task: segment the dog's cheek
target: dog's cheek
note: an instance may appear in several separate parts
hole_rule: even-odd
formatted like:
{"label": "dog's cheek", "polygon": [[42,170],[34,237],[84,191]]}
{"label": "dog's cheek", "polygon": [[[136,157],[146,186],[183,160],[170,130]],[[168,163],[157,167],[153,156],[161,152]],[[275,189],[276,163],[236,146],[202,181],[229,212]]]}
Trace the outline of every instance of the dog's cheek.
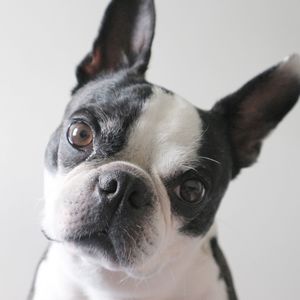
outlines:
{"label": "dog's cheek", "polygon": [[45,171],[45,181],[44,194],[45,201],[42,226],[45,233],[50,239],[61,240],[67,238],[70,233],[75,234],[81,227],[85,213],[93,204],[91,197],[94,179],[96,175],[96,170],[84,168],[84,172],[78,167],[66,175],[56,174],[55,176]]}
{"label": "dog's cheek", "polygon": [[162,213],[159,203],[157,203],[156,207],[151,215],[146,218],[149,220],[144,220],[144,234],[140,238],[142,242],[142,247],[138,247],[134,250],[136,258],[131,267],[126,271],[133,277],[139,278],[148,277],[159,271],[164,263],[161,259],[161,254],[165,251],[167,239],[168,239],[167,232],[167,225],[165,222],[165,218]]}
{"label": "dog's cheek", "polygon": [[48,171],[57,172],[58,166],[58,154],[61,136],[62,130],[62,126],[60,125],[52,134],[48,142],[46,149],[44,158],[45,160],[45,165]]}
{"label": "dog's cheek", "polygon": [[56,220],[56,213],[58,204],[59,196],[61,192],[63,187],[63,183],[65,179],[64,176],[57,174],[53,174],[46,170],[44,172],[44,205],[42,217],[42,228],[44,232],[49,238],[54,239],[62,239],[58,232],[55,224]]}

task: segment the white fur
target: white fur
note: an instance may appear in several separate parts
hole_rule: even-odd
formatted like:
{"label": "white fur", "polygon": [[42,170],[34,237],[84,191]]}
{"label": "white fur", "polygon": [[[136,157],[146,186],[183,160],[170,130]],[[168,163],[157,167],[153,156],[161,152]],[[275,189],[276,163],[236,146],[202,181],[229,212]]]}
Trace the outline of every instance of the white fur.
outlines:
{"label": "white fur", "polygon": [[154,88],[152,98],[145,104],[143,112],[134,128],[132,129],[126,149],[120,153],[120,156],[144,168],[157,171],[162,176],[168,176],[184,166],[188,167],[192,167],[196,159],[202,132],[202,126],[200,117],[194,106],[189,103],[179,96],[166,93],[158,87]]}

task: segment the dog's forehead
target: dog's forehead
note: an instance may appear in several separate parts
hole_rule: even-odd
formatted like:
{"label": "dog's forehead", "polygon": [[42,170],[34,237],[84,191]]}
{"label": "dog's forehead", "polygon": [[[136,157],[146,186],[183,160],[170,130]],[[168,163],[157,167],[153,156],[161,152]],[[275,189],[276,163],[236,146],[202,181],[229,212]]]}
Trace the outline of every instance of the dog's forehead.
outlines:
{"label": "dog's forehead", "polygon": [[[129,80],[127,76],[120,76],[120,78],[95,80],[74,94],[66,110],[61,133],[56,136],[48,146],[48,154],[54,152],[59,149],[58,156],[60,164],[64,169],[69,170],[82,163],[86,158],[72,148],[67,142],[65,137],[68,127],[78,112],[87,109],[93,116],[94,120],[99,126],[100,130],[95,138],[94,157],[101,161],[121,160],[130,162],[139,166],[148,171],[154,170],[164,177],[196,165],[198,161],[198,156],[202,135],[202,126],[201,115],[196,107],[179,96],[164,89],[142,80]],[[48,156],[48,166],[53,155]],[[61,144],[59,148],[57,147],[60,138]]]}
{"label": "dog's forehead", "polygon": [[80,89],[75,92],[65,112],[65,117],[73,113],[80,108],[90,106],[94,106],[95,109],[111,115],[114,119],[121,118],[127,115],[135,115],[136,111],[140,109],[146,99],[149,98],[152,92],[152,85],[146,82],[143,78],[131,77],[125,72],[121,71],[115,74],[100,77],[88,83]]}
{"label": "dog's forehead", "polygon": [[140,115],[136,122],[132,125],[125,148],[120,152],[119,157],[137,164],[147,169],[153,169],[163,176],[168,176],[175,172],[185,168],[193,167],[197,162],[197,154],[199,149],[202,129],[202,124],[200,116],[196,108],[191,104],[179,96],[169,92],[157,86],[153,86],[151,95],[144,104]]}

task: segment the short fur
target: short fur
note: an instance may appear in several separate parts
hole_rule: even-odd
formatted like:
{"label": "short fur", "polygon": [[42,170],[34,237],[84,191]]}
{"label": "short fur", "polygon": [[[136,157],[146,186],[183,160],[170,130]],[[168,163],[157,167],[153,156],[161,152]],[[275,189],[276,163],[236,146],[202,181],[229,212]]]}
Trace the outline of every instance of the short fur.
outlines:
{"label": "short fur", "polygon": [[[229,268],[217,240],[215,221],[216,212],[231,180],[239,174],[242,168],[248,167],[255,162],[261,150],[263,139],[270,133],[297,102],[300,92],[300,56],[294,55],[254,78],[236,92],[220,100],[208,111],[201,110],[168,90],[150,83],[144,77],[149,62],[155,24],[154,2],[150,0],[112,0],[105,14],[97,37],[90,52],[77,67],[77,82],[62,121],[50,139],[45,155],[45,203],[43,221],[43,232],[51,242],[46,258],[40,263],[29,299],[37,300],[73,300],[186,299],[233,300],[237,298]],[[83,122],[92,130],[93,140],[89,147],[78,148],[68,138],[69,127],[77,122]],[[183,186],[186,182],[200,184],[204,192],[192,201],[188,201],[181,193]]]}

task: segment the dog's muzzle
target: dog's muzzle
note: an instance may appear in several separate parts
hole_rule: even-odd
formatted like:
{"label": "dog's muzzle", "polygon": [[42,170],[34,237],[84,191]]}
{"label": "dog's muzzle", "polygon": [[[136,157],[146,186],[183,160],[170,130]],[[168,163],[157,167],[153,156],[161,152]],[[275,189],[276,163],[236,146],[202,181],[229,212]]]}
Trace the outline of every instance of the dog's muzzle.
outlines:
{"label": "dog's muzzle", "polygon": [[135,251],[140,251],[145,244],[145,240],[149,240],[148,228],[152,228],[152,221],[156,205],[156,199],[154,185],[150,176],[140,168],[131,164],[124,162],[113,162],[97,167],[88,166],[85,168],[80,168],[68,176],[56,201],[55,215],[52,217],[54,226],[54,240],[58,235],[62,241],[67,242],[94,253],[99,250],[107,256],[119,262],[129,261],[128,253],[124,253],[129,250],[132,256]]}

